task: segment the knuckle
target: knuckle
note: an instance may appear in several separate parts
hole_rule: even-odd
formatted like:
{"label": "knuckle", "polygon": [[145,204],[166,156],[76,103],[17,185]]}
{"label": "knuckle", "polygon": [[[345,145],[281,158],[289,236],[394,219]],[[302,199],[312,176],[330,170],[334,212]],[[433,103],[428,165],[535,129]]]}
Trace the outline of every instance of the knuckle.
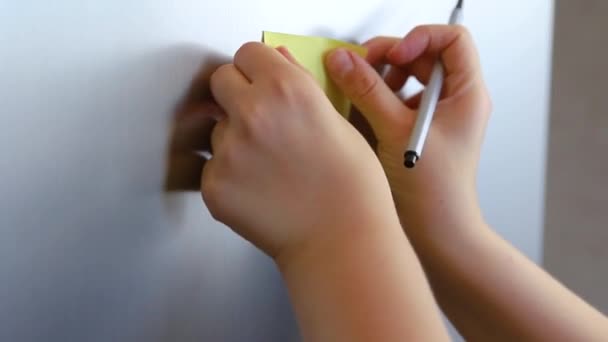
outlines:
{"label": "knuckle", "polygon": [[240,51],[251,51],[252,49],[256,49],[262,45],[262,43],[258,42],[251,41],[243,44],[239,50]]}
{"label": "knuckle", "polygon": [[[450,42],[457,40],[472,41],[472,36],[469,30],[465,26],[461,25],[419,25],[412,30],[410,34],[416,36],[426,37],[431,41],[435,41],[439,44],[439,42],[443,41]],[[428,45],[432,45],[429,41]]]}
{"label": "knuckle", "polygon": [[353,86],[354,97],[362,99],[368,97],[375,92],[379,84],[379,78],[372,74],[359,71],[357,71],[353,74],[355,75],[351,81],[351,83]]}
{"label": "knuckle", "polygon": [[316,82],[315,77],[311,71],[300,65],[298,65],[300,71],[307,77],[309,81]]}
{"label": "knuckle", "polygon": [[293,82],[287,73],[284,72],[273,77],[269,80],[269,90],[272,95],[276,97],[284,100],[288,100],[292,98],[294,90],[294,86]]}
{"label": "knuckle", "polygon": [[251,104],[249,108],[245,111],[242,119],[245,138],[253,139],[257,140],[257,138],[261,137],[269,132],[271,119],[264,105],[258,102]]}
{"label": "knuckle", "polygon": [[240,114],[241,112],[241,118],[244,123],[248,123],[253,120],[255,120],[260,116],[264,115],[265,111],[264,105],[258,100],[254,100],[250,101],[243,101],[238,103],[237,107]]}
{"label": "knuckle", "polygon": [[224,75],[231,72],[234,67],[233,64],[231,64],[227,63],[229,64],[224,64],[219,67],[217,71],[217,73],[223,76]]}
{"label": "knuckle", "polygon": [[239,64],[242,59],[247,59],[249,55],[259,47],[261,43],[257,42],[248,42],[246,43],[245,43],[239,48],[235,54],[234,58],[235,64]]}
{"label": "knuckle", "polygon": [[424,35],[432,33],[431,32],[431,26],[429,25],[418,25],[414,27],[411,32],[413,34],[420,34]]}
{"label": "knuckle", "polygon": [[453,31],[454,31],[457,36],[464,38],[470,38],[471,36],[470,32],[465,26],[461,25],[454,25],[452,26],[451,27]]}
{"label": "knuckle", "polygon": [[201,182],[201,190],[204,202],[212,216],[217,220],[221,220],[222,204],[221,197],[222,199],[222,192],[220,184],[221,180],[214,176],[211,167],[206,167],[204,171],[203,176]]}
{"label": "knuckle", "polygon": [[430,40],[433,35],[433,26],[429,25],[419,25],[415,27],[414,28],[407,36],[422,37]]}
{"label": "knuckle", "polygon": [[259,90],[264,96],[253,97],[243,101],[238,104],[238,111],[241,113],[242,131],[244,138],[258,140],[268,133],[273,123],[273,117],[279,108],[285,108],[289,106],[298,105],[306,98],[305,92],[300,91],[301,87],[288,72],[277,72],[277,73],[265,79],[263,84],[261,84]]}
{"label": "knuckle", "polygon": [[211,74],[210,81],[210,83],[212,88],[220,82],[230,70],[231,68],[232,70],[232,65],[230,64],[224,64],[220,66]]}
{"label": "knuckle", "polygon": [[450,28],[453,30],[455,36],[455,40],[459,40],[465,44],[467,46],[472,46],[473,44],[473,40],[472,36],[470,32],[465,26],[461,25],[454,25],[454,26]]}
{"label": "knuckle", "polygon": [[472,111],[475,115],[481,122],[485,122],[491,115],[492,110],[493,106],[490,94],[483,84],[478,87],[478,92],[475,93],[474,97],[476,101]]}

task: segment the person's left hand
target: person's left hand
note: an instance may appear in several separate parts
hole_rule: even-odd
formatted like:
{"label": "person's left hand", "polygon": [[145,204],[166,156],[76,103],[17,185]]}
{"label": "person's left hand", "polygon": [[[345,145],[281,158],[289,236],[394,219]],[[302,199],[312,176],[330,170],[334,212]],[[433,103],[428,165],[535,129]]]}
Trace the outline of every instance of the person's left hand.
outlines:
{"label": "person's left hand", "polygon": [[339,241],[350,236],[359,236],[397,219],[388,184],[380,163],[362,136],[334,108],[314,79],[282,47],[276,50],[260,43],[247,43],[240,48],[234,58],[234,63],[221,66],[211,77],[211,89],[216,101],[226,111],[226,118],[217,123],[212,136],[213,157],[203,170],[201,190],[205,201],[212,215],[276,259],[322,241]]}

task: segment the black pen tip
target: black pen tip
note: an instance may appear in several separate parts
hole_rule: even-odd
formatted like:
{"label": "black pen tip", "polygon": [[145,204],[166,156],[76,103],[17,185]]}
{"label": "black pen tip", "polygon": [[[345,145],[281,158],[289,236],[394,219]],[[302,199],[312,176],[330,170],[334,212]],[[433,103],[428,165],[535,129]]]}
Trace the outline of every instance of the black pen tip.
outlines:
{"label": "black pen tip", "polygon": [[416,152],[414,151],[407,151],[404,156],[404,163],[405,167],[409,169],[414,168],[414,167],[416,163],[419,158]]}
{"label": "black pen tip", "polygon": [[456,6],[457,9],[462,9],[463,7],[463,0],[459,0]]}

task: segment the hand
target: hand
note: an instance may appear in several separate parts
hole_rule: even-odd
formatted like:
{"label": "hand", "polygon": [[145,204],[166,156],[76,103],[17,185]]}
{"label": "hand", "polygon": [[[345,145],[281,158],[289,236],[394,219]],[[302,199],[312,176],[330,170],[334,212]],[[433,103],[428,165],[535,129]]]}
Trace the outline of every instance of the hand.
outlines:
{"label": "hand", "polygon": [[[608,340],[606,317],[565,288],[493,231],[483,221],[476,196],[476,173],[482,141],[491,106],[472,39],[466,30],[459,26],[423,26],[415,29],[403,39],[376,38],[366,43],[370,53],[366,61],[353,54],[338,51],[328,56],[327,65],[333,79],[351,99],[372,127],[377,141],[377,153],[388,177],[402,223],[432,286],[434,295],[449,318],[466,340],[531,340],[597,341]],[[413,170],[403,167],[403,155],[415,118],[419,95],[403,103],[392,91],[401,88],[408,77],[413,76],[423,83],[427,81],[437,56],[441,56],[446,73],[442,97],[438,105],[422,157]],[[390,65],[390,71],[383,80],[371,67]],[[436,340],[429,338],[409,339],[414,340]]]}
{"label": "hand", "polygon": [[[365,44],[369,50],[367,61],[352,53],[342,50],[335,51],[327,57],[326,64],[332,79],[351,99],[370,124],[377,140],[377,154],[387,174],[400,217],[408,236],[432,230],[451,229],[458,222],[468,222],[481,217],[476,194],[476,174],[482,141],[491,106],[489,97],[483,80],[477,53],[470,35],[462,26],[436,26],[418,26],[403,39],[380,37],[372,39]],[[443,90],[422,156],[415,169],[405,169],[402,158],[416,117],[420,94],[404,102],[393,92],[402,88],[408,77],[414,77],[424,84],[428,81],[434,64],[439,56],[445,68],[445,80]],[[373,68],[389,65],[390,69],[384,80]]]}
{"label": "hand", "polygon": [[387,180],[375,155],[358,132],[338,114],[313,78],[282,47],[278,51],[259,43],[247,43],[240,48],[234,58],[234,63],[221,66],[211,77],[211,89],[216,101],[226,111],[226,118],[218,122],[212,135],[213,158],[203,169],[201,190],[205,201],[212,215],[276,259],[283,258],[319,241],[360,234],[348,229],[355,225],[373,227],[393,216],[397,222]]}

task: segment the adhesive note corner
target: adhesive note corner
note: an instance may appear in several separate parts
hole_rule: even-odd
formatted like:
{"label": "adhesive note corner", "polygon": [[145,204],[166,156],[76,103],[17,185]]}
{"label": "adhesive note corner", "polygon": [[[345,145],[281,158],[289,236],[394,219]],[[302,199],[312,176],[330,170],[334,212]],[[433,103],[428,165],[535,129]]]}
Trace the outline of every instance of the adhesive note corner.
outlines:
{"label": "adhesive note corner", "polygon": [[336,86],[329,77],[326,71],[324,63],[324,58],[327,53],[336,48],[346,48],[364,57],[368,54],[365,47],[337,40],[319,37],[305,36],[264,31],[262,41],[266,44],[274,48],[281,46],[286,47],[298,62],[308,70],[314,76],[325,93],[338,112],[345,117],[349,116],[351,104],[349,100]]}

